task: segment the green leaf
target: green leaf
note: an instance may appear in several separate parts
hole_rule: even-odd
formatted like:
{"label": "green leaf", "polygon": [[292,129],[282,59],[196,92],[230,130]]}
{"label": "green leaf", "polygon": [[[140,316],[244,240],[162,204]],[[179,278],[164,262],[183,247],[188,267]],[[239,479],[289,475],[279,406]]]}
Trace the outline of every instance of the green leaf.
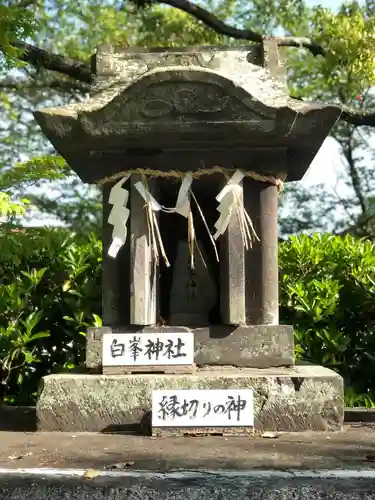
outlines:
{"label": "green leaf", "polygon": [[41,320],[42,320],[44,313],[41,309],[40,311],[36,311],[29,314],[28,316],[23,322],[27,330],[28,334],[30,334]]}
{"label": "green leaf", "polygon": [[46,332],[39,332],[35,334],[33,334],[30,338],[28,342],[30,342],[34,341],[38,339],[46,338],[50,337],[50,332],[44,331]]}
{"label": "green leaf", "polygon": [[68,293],[71,295],[81,298],[83,298],[83,296],[80,292],[76,290],[70,290],[72,289],[68,290]]}
{"label": "green leaf", "polygon": [[32,352],[26,351],[23,352],[25,358],[25,362],[28,364],[31,364],[36,361],[34,356]]}
{"label": "green leaf", "polygon": [[94,326],[97,327],[101,327],[103,326],[102,319],[97,314],[93,314],[94,322]]}

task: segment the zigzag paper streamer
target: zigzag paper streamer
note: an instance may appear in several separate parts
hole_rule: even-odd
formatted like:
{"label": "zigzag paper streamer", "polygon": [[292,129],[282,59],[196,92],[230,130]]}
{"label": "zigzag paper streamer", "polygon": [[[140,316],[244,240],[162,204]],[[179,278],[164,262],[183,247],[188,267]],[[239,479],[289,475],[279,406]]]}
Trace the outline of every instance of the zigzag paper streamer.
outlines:
{"label": "zigzag paper streamer", "polygon": [[108,223],[113,225],[112,238],[112,242],[108,250],[108,255],[113,258],[116,257],[121,247],[125,244],[127,236],[127,223],[130,213],[129,209],[126,207],[129,197],[129,192],[122,187],[129,178],[131,174],[129,174],[122,178],[119,182],[115,184],[111,190],[108,202],[113,205],[113,207],[108,218]]}
{"label": "zigzag paper streamer", "polygon": [[193,181],[193,177],[191,171],[185,175],[180,187],[175,208],[175,212],[183,216],[184,217],[188,218],[190,211],[190,191],[191,185]]}
{"label": "zigzag paper streamer", "polygon": [[239,209],[240,197],[242,189],[240,183],[244,177],[244,174],[238,169],[227,184],[216,197],[216,199],[219,203],[218,209],[220,216],[215,225],[216,232],[213,237],[216,239],[226,231],[233,213]]}

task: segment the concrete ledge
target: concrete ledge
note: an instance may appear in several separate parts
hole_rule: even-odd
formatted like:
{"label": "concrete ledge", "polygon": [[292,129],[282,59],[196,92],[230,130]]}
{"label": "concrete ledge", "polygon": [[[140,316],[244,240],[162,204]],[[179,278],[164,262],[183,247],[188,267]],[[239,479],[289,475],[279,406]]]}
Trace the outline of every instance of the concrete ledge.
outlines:
{"label": "concrete ledge", "polygon": [[315,500],[319,499],[332,500],[368,500],[375,499],[375,476],[373,471],[348,471],[326,472],[307,471],[303,473],[283,471],[263,471],[242,473],[219,471],[205,471],[197,472],[181,471],[161,474],[137,471],[125,473],[110,473],[100,474],[89,480],[82,478],[84,471],[62,471],[58,474],[54,471],[40,471],[0,474],[0,496],[9,500],[19,500],[35,498],[42,500],[59,500],[63,498],[82,500],[117,500],[121,499],[144,500],[196,500],[201,499],[214,500],[218,499],[235,500],[274,500],[278,499],[289,500]]}
{"label": "concrete ledge", "polygon": [[294,365],[294,348],[293,327],[288,325],[246,325],[237,327],[225,326],[214,326],[190,329],[183,327],[147,327],[141,328],[129,327],[121,329],[113,329],[109,327],[93,328],[88,329],[86,337],[86,366],[91,372],[100,373],[102,368],[101,363],[102,335],[106,333],[117,332],[121,333],[150,332],[165,334],[169,331],[193,331],[195,338],[195,361],[198,366],[211,365],[230,366],[256,368],[264,368]]}
{"label": "concrete ledge", "polygon": [[344,415],[342,378],[334,372],[322,367],[311,365],[290,368],[256,369],[247,368],[241,369],[226,368],[201,369],[194,375],[165,375],[147,374],[125,375],[77,375],[65,374],[44,376],[37,405],[37,420],[38,428],[43,431],[103,431],[118,426],[147,434],[151,430],[141,426],[149,421],[152,391],[156,389],[203,389],[250,388],[254,390],[255,419],[255,430],[300,431],[306,430],[333,431],[342,430]]}
{"label": "concrete ledge", "polygon": [[25,406],[12,406],[0,405],[0,431],[15,431],[32,432],[36,430],[36,414],[35,407]]}
{"label": "concrete ledge", "polygon": [[345,408],[345,422],[352,422],[371,423],[375,423],[375,408],[354,407],[352,408]]}

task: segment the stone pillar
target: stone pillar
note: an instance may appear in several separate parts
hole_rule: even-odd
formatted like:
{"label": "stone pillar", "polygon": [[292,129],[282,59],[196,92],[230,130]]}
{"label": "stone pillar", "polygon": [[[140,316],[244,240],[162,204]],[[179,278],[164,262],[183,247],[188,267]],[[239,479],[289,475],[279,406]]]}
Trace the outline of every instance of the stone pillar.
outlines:
{"label": "stone pillar", "polygon": [[[150,237],[150,229],[144,200],[134,185],[141,180],[140,176],[132,175],[130,182],[130,232],[129,236],[130,242],[130,323],[133,325],[154,325],[157,321],[157,311],[158,267],[152,255],[152,251]],[[154,193],[154,182],[149,180],[148,188],[153,195]]]}
{"label": "stone pillar", "polygon": [[269,325],[277,325],[279,320],[278,307],[279,303],[278,294],[278,242],[277,209],[278,194],[277,187],[264,182],[255,181],[245,176],[243,181],[244,197],[244,205],[254,225],[255,230],[260,240],[254,242],[253,247],[245,253],[245,273],[246,323],[256,325],[262,324]]}
{"label": "stone pillar", "polygon": [[261,45],[261,53],[262,63],[264,67],[268,69],[274,78],[285,85],[285,90],[287,93],[287,73],[285,52],[282,47],[279,46],[276,40],[264,40]]}
{"label": "stone pillar", "polygon": [[[144,200],[133,185],[141,179],[137,176],[132,176],[127,187],[130,191],[128,206],[130,210],[130,215],[128,223],[128,233],[126,243],[120,250],[116,258],[112,258],[107,255],[108,249],[111,243],[113,226],[108,223],[108,216],[113,206],[108,204],[109,193],[114,184],[108,184],[103,187],[103,229],[102,233],[103,247],[102,278],[102,313],[104,326],[123,327],[130,324],[143,326],[154,325],[157,321],[157,313],[158,299],[157,295],[158,275],[158,269],[151,255],[147,217]],[[153,183],[149,180],[149,190],[153,189]]]}
{"label": "stone pillar", "polygon": [[103,219],[102,240],[103,244],[102,267],[102,310],[103,324],[106,326],[117,326],[129,324],[130,318],[130,309],[129,305],[130,295],[129,291],[130,283],[129,248],[129,238],[119,252],[115,259],[108,256],[107,253],[112,240],[112,236],[113,226],[107,222],[112,206],[108,202],[109,195],[113,184],[108,184],[102,187]]}
{"label": "stone pillar", "polygon": [[231,218],[227,229],[224,234],[220,237],[220,304],[221,320],[224,325],[238,325],[246,323],[245,290],[245,251],[243,243],[239,221],[237,214],[233,214]]}

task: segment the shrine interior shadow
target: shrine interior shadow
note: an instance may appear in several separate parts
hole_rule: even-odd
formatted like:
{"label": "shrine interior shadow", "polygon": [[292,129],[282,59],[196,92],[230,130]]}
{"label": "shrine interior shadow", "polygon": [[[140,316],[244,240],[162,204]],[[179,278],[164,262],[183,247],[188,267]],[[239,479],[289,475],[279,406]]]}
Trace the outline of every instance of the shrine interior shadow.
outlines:
{"label": "shrine interior shadow", "polygon": [[[184,303],[184,286],[195,286],[193,281],[197,278],[198,284],[197,293],[206,292],[211,286],[213,303],[205,310],[201,311],[207,319],[199,326],[216,325],[221,324],[220,305],[220,267],[215,254],[215,249],[205,226],[213,227],[218,217],[217,206],[215,199],[217,192],[224,186],[220,186],[220,176],[204,176],[195,182],[194,197],[191,202],[191,208],[197,244],[199,241],[199,249],[196,253],[197,272],[200,274],[201,261],[202,257],[208,280],[206,288],[198,285],[204,276],[194,278],[194,274],[186,261],[186,267],[182,267],[179,254],[181,244],[188,246],[188,220],[180,215],[160,212],[160,229],[166,253],[170,262],[170,267],[162,266],[160,276],[160,316],[169,324],[173,324],[172,318],[175,311],[183,312],[187,309],[183,324],[189,324],[189,305]],[[180,185],[180,179],[173,182],[167,179],[159,179],[158,186],[161,204],[168,207],[174,207]],[[178,282],[187,284],[182,287],[176,283],[176,272],[179,276]],[[220,241],[216,242],[217,251],[220,255]]]}

